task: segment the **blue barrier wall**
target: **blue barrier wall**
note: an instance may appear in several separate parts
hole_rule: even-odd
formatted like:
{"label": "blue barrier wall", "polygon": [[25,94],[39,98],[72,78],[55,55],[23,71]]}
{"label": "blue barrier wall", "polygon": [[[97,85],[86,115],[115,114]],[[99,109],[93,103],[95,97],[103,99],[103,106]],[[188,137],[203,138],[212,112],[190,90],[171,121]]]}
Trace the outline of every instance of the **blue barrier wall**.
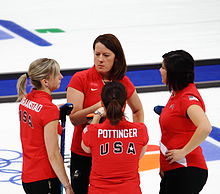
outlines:
{"label": "blue barrier wall", "polygon": [[[146,70],[140,69],[142,70],[131,70],[127,72],[127,76],[129,77],[136,87],[139,86],[146,86],[163,85],[161,81],[161,77],[160,74],[159,69],[144,69]],[[196,66],[195,69],[195,82],[216,81],[220,80],[220,64],[215,64],[217,65],[208,65]],[[5,80],[0,80],[0,96],[4,96],[17,95],[16,87],[17,79],[3,79]],[[65,92],[67,84],[68,84],[72,76],[72,74],[70,75],[64,75],[64,77],[62,80],[60,88],[53,92]],[[26,88],[29,92],[30,86]]]}

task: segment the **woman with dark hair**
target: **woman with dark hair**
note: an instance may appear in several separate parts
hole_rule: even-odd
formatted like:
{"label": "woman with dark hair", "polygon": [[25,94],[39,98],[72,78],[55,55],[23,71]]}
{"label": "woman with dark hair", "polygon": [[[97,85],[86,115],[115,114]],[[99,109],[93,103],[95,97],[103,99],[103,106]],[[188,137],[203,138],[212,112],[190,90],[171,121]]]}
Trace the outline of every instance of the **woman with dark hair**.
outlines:
{"label": "woman with dark hair", "polygon": [[127,102],[132,111],[133,119],[134,122],[144,122],[144,114],[141,102],[132,83],[126,75],[127,65],[122,47],[118,39],[113,34],[104,34],[97,37],[93,43],[94,59],[94,66],[90,69],[79,72],[73,75],[67,89],[67,101],[74,104],[74,108],[70,116],[70,120],[74,126],[74,131],[71,148],[71,181],[75,194],[87,194],[88,190],[89,178],[91,167],[91,163],[92,159],[90,154],[87,153],[81,148],[82,132],[88,123],[86,116],[101,107],[101,91],[106,82],[119,81],[127,88]]}
{"label": "woman with dark hair", "polygon": [[[101,194],[105,193],[126,194],[141,194],[140,183],[138,168],[139,159],[143,156],[146,150],[148,139],[147,127],[143,123],[135,122],[133,123],[126,120],[124,114],[126,103],[127,94],[124,85],[119,82],[113,82],[108,83],[103,87],[101,95],[102,103],[104,107],[104,113],[100,107],[101,114],[95,114],[91,123],[91,124],[84,129],[82,137],[82,147],[84,151],[92,154],[92,168],[90,178],[89,194]],[[105,114],[106,119],[103,123],[99,124],[99,120]]]}
{"label": "woman with dark hair", "polygon": [[167,53],[163,55],[163,61],[160,70],[162,81],[168,88],[171,92],[171,96],[168,102],[161,112],[159,121],[162,135],[160,149],[160,174],[162,179],[161,181],[160,194],[170,194],[174,193],[183,194],[197,194],[201,191],[207,180],[208,172],[205,160],[200,145],[210,133],[212,128],[210,123],[205,113],[205,106],[203,100],[198,91],[194,83],[194,60],[190,54],[182,50],[175,50]]}

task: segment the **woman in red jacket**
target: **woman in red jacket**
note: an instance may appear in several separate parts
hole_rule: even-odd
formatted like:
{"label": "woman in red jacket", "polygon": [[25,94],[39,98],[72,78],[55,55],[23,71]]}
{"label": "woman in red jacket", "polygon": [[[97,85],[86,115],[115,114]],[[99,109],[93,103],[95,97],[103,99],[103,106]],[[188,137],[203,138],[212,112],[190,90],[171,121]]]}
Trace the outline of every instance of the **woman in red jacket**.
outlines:
{"label": "woman in red jacket", "polygon": [[76,194],[87,194],[88,192],[89,179],[91,167],[91,162],[92,160],[91,155],[83,151],[81,147],[82,132],[88,123],[86,116],[101,107],[101,91],[106,82],[113,81],[118,81],[124,84],[127,90],[127,103],[131,109],[134,122],[144,122],[144,113],[142,105],[134,86],[130,80],[126,75],[127,67],[125,56],[120,41],[112,34],[104,34],[98,36],[94,41],[93,45],[94,59],[94,65],[92,68],[75,73],[68,84],[67,91],[67,101],[75,105],[70,115],[70,120],[74,127],[71,149],[71,164],[70,169],[72,186]]}
{"label": "woman in red jacket", "polygon": [[[60,194],[61,190],[60,182],[62,183],[67,194],[74,194],[65,170],[63,160],[59,149],[58,140],[59,114],[59,110],[57,106],[52,103],[51,93],[60,87],[60,82],[63,77],[60,72],[59,64],[53,59],[42,58],[36,60],[30,64],[28,72],[20,77],[17,83],[18,97],[18,101],[21,101],[19,106],[20,126],[20,135],[22,146],[23,154],[22,177],[22,183],[25,193],[30,194]],[[33,87],[30,93],[26,94],[26,83],[28,77]]]}
{"label": "woman in red jacket", "polygon": [[211,131],[212,127],[205,113],[205,105],[194,83],[194,61],[191,55],[185,51],[181,50],[175,50],[177,51],[172,51],[163,55],[162,67],[160,69],[162,81],[169,89],[172,93],[170,98],[166,105],[162,110],[159,121],[162,133],[160,151],[160,174],[162,178],[160,192],[160,194],[171,194],[175,193],[182,194],[198,194],[202,189],[206,182],[208,176],[208,172],[205,160],[200,145],[205,139]]}
{"label": "woman in red jacket", "polygon": [[[124,85],[119,82],[110,82],[103,86],[101,97],[105,112],[102,107],[96,111],[92,121],[84,130],[82,136],[83,139],[82,144],[84,151],[92,154],[92,166],[90,178],[89,194],[101,194],[105,193],[124,194],[141,194],[139,173],[138,172],[138,166],[139,160],[144,154],[146,150],[148,139],[147,129],[144,123],[127,121],[124,115],[124,111],[126,104],[127,93]],[[106,119],[103,123],[99,124],[99,119],[105,115]]]}

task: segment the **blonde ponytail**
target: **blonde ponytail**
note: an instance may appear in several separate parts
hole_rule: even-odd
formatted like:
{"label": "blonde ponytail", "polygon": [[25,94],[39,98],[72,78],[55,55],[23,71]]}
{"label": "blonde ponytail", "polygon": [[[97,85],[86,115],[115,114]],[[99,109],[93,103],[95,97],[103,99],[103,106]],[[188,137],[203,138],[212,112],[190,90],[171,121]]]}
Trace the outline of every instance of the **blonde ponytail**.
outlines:
{"label": "blonde ponytail", "polygon": [[17,82],[17,90],[18,96],[17,101],[21,101],[21,100],[26,94],[26,88],[27,78],[27,74],[22,74],[19,78]]}
{"label": "blonde ponytail", "polygon": [[28,76],[30,78],[30,82],[33,86],[34,88],[38,90],[41,89],[42,85],[41,84],[41,80],[48,78],[51,76],[55,77],[55,76],[59,74],[60,70],[60,67],[56,60],[52,59],[45,58],[41,58],[32,62],[29,67],[28,72],[20,76],[17,82],[17,90],[18,96],[17,101],[21,101],[22,99],[26,94],[26,88],[27,80]]}

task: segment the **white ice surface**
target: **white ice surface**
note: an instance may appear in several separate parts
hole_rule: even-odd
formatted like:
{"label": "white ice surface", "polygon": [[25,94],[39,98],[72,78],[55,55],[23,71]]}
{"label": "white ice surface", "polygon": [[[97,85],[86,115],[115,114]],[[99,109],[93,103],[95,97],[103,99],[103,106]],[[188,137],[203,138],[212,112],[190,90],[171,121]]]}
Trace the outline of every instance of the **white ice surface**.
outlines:
{"label": "white ice surface", "polygon": [[[4,103],[0,105],[0,116],[2,124],[0,140],[1,144],[0,149],[15,150],[21,152],[21,146],[19,136],[18,106],[18,103]],[[151,93],[143,93],[139,95],[144,107],[145,117],[145,123],[148,128],[149,138],[150,136],[149,144],[158,145],[160,138],[160,131],[158,121],[158,116],[153,111],[153,107],[158,104],[162,105],[165,104],[169,97],[169,92],[155,92]],[[220,127],[220,122],[219,118],[220,112],[220,104],[218,103],[218,99],[220,95],[220,88],[210,88],[208,89],[201,89],[199,90],[206,104],[207,114],[213,126]],[[141,181],[141,187],[144,194],[154,194],[158,193],[159,187],[160,178],[158,172],[158,168],[153,170],[145,171],[140,173]],[[208,181],[204,189],[200,194],[218,194],[219,190],[218,186],[220,177],[220,160],[216,161],[212,161],[207,163],[209,168],[209,176]],[[21,186],[15,185],[9,182],[0,182],[1,194],[20,194],[24,193]],[[73,129],[71,124],[67,118],[66,127],[66,146],[65,153],[68,154],[70,153],[70,147]],[[21,163],[13,163],[6,168],[11,169],[21,170]],[[0,180],[6,180],[15,175],[11,174],[6,174],[0,172]],[[12,158],[13,154],[11,153],[7,156],[2,152],[0,150],[0,158]],[[66,103],[66,99],[61,99],[53,101],[56,104]],[[131,114],[129,108],[127,108],[126,111],[128,118],[131,118]]]}
{"label": "white ice surface", "polygon": [[[42,57],[50,57],[56,59],[60,64],[62,69],[85,67],[91,67],[93,64],[93,58],[92,43],[97,36],[104,33],[113,33],[118,37],[122,44],[128,64],[132,64],[153,63],[161,61],[161,56],[166,52],[176,49],[184,49],[191,53],[195,59],[220,58],[220,0],[180,0],[176,1],[172,0],[113,0],[109,1],[95,0],[84,0],[80,1],[64,0],[21,0],[17,1],[9,0],[0,2],[0,19],[13,21],[18,24],[53,44],[52,46],[42,47],[36,45],[22,38],[1,26],[0,30],[4,31],[15,37],[14,39],[0,40],[1,59],[0,72],[2,73],[14,71],[26,71],[30,63],[37,58]],[[48,33],[44,34],[34,31],[37,29],[47,29],[50,28],[59,28],[65,31],[65,33]]]}

